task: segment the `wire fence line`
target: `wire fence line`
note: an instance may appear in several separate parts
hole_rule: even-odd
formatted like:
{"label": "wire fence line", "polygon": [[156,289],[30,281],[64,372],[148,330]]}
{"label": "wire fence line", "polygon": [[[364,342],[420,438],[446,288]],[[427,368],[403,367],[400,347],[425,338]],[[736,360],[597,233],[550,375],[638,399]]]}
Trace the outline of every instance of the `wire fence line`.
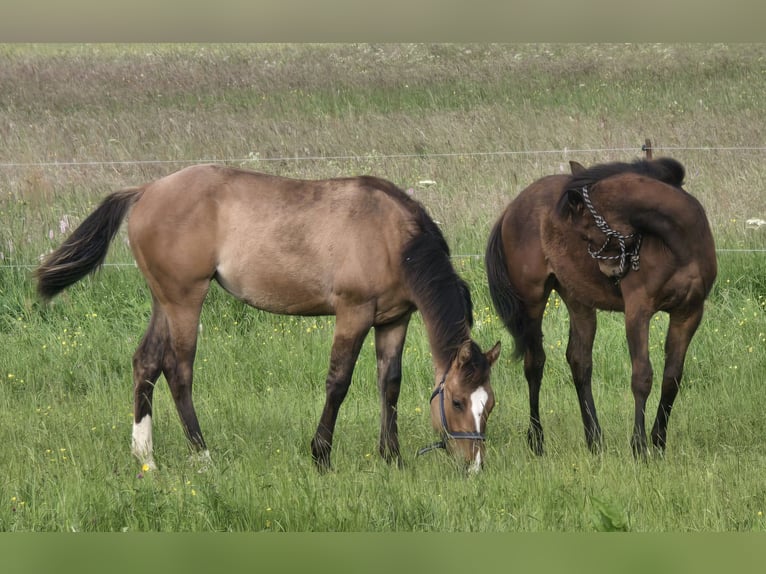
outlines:
{"label": "wire fence line", "polygon": [[[39,264],[4,264],[0,261],[0,270],[33,270],[37,268]],[[731,249],[724,248],[720,249],[716,249],[716,253],[720,254],[737,253],[766,253],[766,249]],[[124,268],[137,268],[136,262],[116,262],[114,263],[104,263],[100,267]],[[484,254],[454,254],[449,257],[454,260],[465,259],[484,259]]]}
{"label": "wire fence line", "polygon": [[[53,167],[54,168],[143,165],[220,163],[296,162],[303,161],[334,161],[406,159],[415,159],[471,157],[533,156],[538,155],[564,155],[576,153],[630,152],[647,151],[644,146],[627,146],[623,147],[597,148],[567,148],[551,150],[513,150],[419,153],[338,155],[334,156],[297,156],[263,157],[254,155],[238,158],[170,159],[117,160],[97,161],[61,161],[17,162],[0,162],[0,169]],[[766,146],[653,146],[652,151],[692,151],[715,152],[766,152]]]}
{"label": "wire fence line", "polygon": [[[507,150],[480,152],[457,152],[402,154],[371,154],[355,155],[262,157],[252,154],[246,157],[223,159],[218,158],[162,160],[158,159],[99,161],[59,161],[23,162],[0,162],[0,169],[54,167],[52,168],[145,165],[219,163],[244,163],[302,161],[342,161],[365,160],[449,158],[460,157],[497,157],[508,156],[563,155],[580,153],[629,152],[647,152],[647,145],[603,148],[567,148],[552,150]],[[715,152],[766,152],[766,146],[651,146],[651,151],[692,151]],[[35,269],[38,264],[5,264],[0,260],[0,269],[7,270]],[[733,253],[766,253],[766,249],[715,249],[718,254]],[[451,256],[454,259],[483,259],[483,254],[456,254]],[[124,263],[107,263],[102,266],[119,268],[136,267],[136,263],[126,262]]]}

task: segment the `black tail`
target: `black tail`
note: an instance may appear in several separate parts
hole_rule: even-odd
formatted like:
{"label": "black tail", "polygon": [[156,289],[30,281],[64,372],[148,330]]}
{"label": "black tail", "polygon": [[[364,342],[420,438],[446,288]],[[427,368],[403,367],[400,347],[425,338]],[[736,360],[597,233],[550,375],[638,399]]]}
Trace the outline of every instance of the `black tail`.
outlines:
{"label": "black tail", "polygon": [[110,245],[128,211],[143,192],[143,188],[130,188],[110,194],[40,266],[35,272],[38,294],[45,300],[50,299],[69,286],[78,281],[96,269],[103,263]]}
{"label": "black tail", "polygon": [[490,295],[495,309],[503,323],[514,339],[514,356],[517,360],[522,357],[526,350],[526,334],[528,322],[525,305],[514,289],[508,276],[506,259],[502,241],[502,227],[503,217],[501,216],[495,224],[490,235],[485,255],[485,263]]}

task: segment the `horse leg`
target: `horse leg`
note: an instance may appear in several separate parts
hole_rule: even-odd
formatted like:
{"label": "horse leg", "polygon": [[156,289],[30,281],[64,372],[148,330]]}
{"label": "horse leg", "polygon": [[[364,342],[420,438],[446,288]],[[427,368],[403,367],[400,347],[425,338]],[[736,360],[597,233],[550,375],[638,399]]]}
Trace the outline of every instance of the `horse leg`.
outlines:
{"label": "horse leg", "polygon": [[542,320],[544,305],[539,313],[534,313],[532,318],[528,321],[525,334],[524,373],[528,384],[529,394],[530,421],[527,435],[528,446],[535,454],[540,456],[544,454],[544,435],[539,410],[539,396],[546,356],[543,346]]}
{"label": "horse leg", "polygon": [[193,452],[199,453],[205,458],[210,457],[205,443],[192,400],[193,366],[196,350],[199,319],[202,305],[209,283],[202,290],[191,299],[188,294],[183,305],[165,305],[164,311],[167,318],[169,337],[162,364],[162,370],[169,385],[171,393],[185,433]]}
{"label": "horse leg", "polygon": [[326,399],[317,429],[311,443],[312,457],[319,470],[329,470],[334,428],[340,407],[349,389],[354,367],[365,337],[373,323],[374,308],[354,307],[336,311],[336,323],[330,358],[330,363],[326,383]]}
{"label": "horse leg", "polygon": [[401,467],[401,460],[398,436],[397,413],[397,406],[400,390],[402,374],[402,353],[410,317],[409,314],[395,323],[375,327],[375,338],[377,361],[378,385],[381,401],[381,424],[379,444],[380,455],[388,462],[396,461]]}
{"label": "horse leg", "polygon": [[567,303],[570,318],[569,337],[566,353],[566,357],[571,369],[573,380],[577,394],[587,444],[590,450],[595,453],[600,451],[602,444],[602,435],[592,394],[592,353],[597,323],[595,310],[582,305]]}
{"label": "horse leg", "polygon": [[668,420],[681,383],[686,353],[689,345],[702,319],[703,309],[701,305],[693,314],[680,317],[671,313],[665,345],[665,362],[660,400],[655,421],[651,432],[652,442],[655,448],[661,453],[665,450]]}
{"label": "horse leg", "polygon": [[645,429],[645,407],[652,385],[653,372],[648,350],[649,324],[652,313],[643,308],[630,305],[626,301],[625,320],[627,341],[632,365],[631,387],[634,397],[634,423],[631,441],[632,450],[635,457],[645,459],[648,453]]}
{"label": "horse leg", "polygon": [[142,465],[146,465],[149,469],[155,469],[156,465],[153,458],[152,423],[152,401],[155,384],[161,373],[163,358],[168,338],[167,322],[164,315],[155,300],[153,311],[148,328],[142,340],[133,357],[134,401],[134,419],[132,437],[132,452]]}

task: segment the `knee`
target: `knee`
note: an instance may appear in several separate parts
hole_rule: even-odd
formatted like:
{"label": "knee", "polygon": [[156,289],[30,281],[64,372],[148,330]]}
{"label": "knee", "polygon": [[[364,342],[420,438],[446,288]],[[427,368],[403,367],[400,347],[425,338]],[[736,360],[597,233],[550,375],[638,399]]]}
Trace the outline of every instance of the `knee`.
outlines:
{"label": "knee", "polygon": [[133,370],[136,376],[137,385],[146,380],[155,380],[160,374],[162,368],[162,364],[159,358],[137,353],[133,356],[132,362]]}
{"label": "knee", "polygon": [[634,395],[645,397],[648,396],[652,386],[653,372],[651,366],[641,366],[637,367],[634,367],[631,381],[631,385]]}
{"label": "knee", "polygon": [[546,354],[541,345],[527,352],[524,361],[524,372],[527,379],[541,377],[546,361]]}
{"label": "knee", "polygon": [[389,384],[385,391],[385,399],[387,404],[394,405],[398,402],[400,391],[400,386],[397,384]]}
{"label": "knee", "polygon": [[345,398],[350,386],[350,380],[328,379],[326,383],[326,387],[327,399],[335,404],[341,403]]}

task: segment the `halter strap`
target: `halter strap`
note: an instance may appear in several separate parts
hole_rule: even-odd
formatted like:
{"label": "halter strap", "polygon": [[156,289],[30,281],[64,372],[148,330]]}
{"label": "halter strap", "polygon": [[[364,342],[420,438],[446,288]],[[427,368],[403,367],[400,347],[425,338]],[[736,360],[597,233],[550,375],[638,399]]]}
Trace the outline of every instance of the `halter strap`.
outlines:
{"label": "halter strap", "polygon": [[418,450],[416,456],[420,456],[433,450],[440,449],[446,449],[446,443],[444,438],[450,439],[459,439],[486,440],[485,434],[480,432],[451,432],[448,427],[444,405],[444,388],[447,374],[449,370],[448,368],[441,380],[432,393],[428,403],[432,402],[434,398],[439,397],[439,405],[443,436],[442,440],[437,441]]}
{"label": "halter strap", "polygon": [[[594,220],[596,226],[605,236],[605,241],[599,249],[593,250],[588,243],[588,252],[593,259],[602,260],[619,260],[619,278],[623,277],[628,271],[626,264],[628,257],[631,263],[630,268],[635,271],[639,271],[640,261],[640,257],[639,253],[642,241],[642,235],[636,232],[626,236],[612,229],[601,215],[596,210],[590,198],[587,186],[582,187],[582,196],[585,204]],[[618,255],[607,256],[602,254],[609,244],[612,238],[616,239],[618,243],[620,251]],[[625,242],[632,239],[636,239],[632,249],[628,250]]]}
{"label": "halter strap", "polygon": [[461,432],[453,432],[449,430],[446,418],[446,414],[444,406],[444,390],[447,372],[445,374],[439,384],[434,390],[431,395],[429,402],[433,401],[434,398],[439,397],[439,404],[440,414],[443,432],[445,437],[451,439],[461,439],[486,440],[485,434],[477,431]]}

